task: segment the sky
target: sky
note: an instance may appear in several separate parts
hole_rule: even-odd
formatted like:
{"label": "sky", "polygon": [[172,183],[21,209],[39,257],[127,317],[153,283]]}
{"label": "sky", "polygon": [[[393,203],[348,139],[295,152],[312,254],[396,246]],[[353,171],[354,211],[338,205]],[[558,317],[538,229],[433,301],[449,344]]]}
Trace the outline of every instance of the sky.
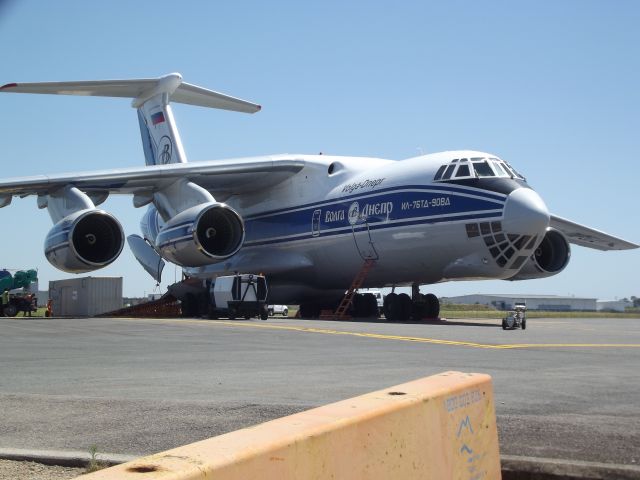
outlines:
{"label": "sky", "polygon": [[[497,154],[523,173],[555,214],[639,243],[640,157],[640,2],[575,0],[526,2],[493,1],[403,2],[325,0],[321,2],[277,1],[112,1],[106,2],[25,0],[0,2],[0,83],[154,77],[180,71],[185,81],[259,103],[264,109],[255,116],[175,104],[173,109],[188,159],[196,161],[280,153],[319,153],[400,159],[444,150],[473,149]],[[127,99],[0,94],[0,174],[2,178],[144,165],[136,112]],[[473,293],[553,294],[610,299],[640,295],[640,251],[604,252],[574,246],[570,265],[558,276],[523,282],[492,281],[443,283],[422,289],[443,297]],[[50,266],[43,254],[43,241],[52,224],[46,210],[37,210],[35,197],[26,197],[0,210],[0,268],[38,269],[42,290],[53,280],[72,277]],[[117,262],[90,275],[124,277],[124,295],[139,296],[163,290],[181,274],[173,265],[167,265],[160,287],[144,272],[126,246]],[[112,196],[101,206],[120,219],[126,234],[139,233],[139,220],[144,210],[133,209],[131,198]]]}

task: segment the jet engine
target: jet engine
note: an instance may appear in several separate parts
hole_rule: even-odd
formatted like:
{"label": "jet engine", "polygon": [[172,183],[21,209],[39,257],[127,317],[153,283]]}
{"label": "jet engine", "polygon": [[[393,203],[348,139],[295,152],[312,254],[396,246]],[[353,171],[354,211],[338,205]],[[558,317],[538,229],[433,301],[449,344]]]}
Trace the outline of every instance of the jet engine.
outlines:
{"label": "jet engine", "polygon": [[196,267],[215,263],[230,257],[236,253],[242,247],[245,236],[244,222],[239,214],[232,208],[222,203],[213,202],[194,206],[176,215],[163,225],[154,242],[162,257],[180,266]]}
{"label": "jet engine", "polygon": [[94,209],[89,209],[76,212],[62,219],[49,232],[45,240],[45,255],[50,263],[60,270],[71,273],[83,273],[93,271],[108,265],[118,258],[124,246],[124,237],[123,230],[117,219],[105,211]]}
{"label": "jet engine", "polygon": [[569,243],[564,235],[556,229],[548,228],[545,235],[533,254],[516,275],[510,278],[510,280],[523,280],[549,277],[558,274],[566,267],[569,262],[571,253]]}

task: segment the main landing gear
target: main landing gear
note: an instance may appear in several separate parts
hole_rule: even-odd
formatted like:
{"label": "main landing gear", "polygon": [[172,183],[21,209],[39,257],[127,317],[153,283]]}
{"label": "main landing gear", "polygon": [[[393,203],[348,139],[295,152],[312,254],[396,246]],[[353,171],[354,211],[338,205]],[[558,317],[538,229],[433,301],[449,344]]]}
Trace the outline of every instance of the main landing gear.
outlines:
{"label": "main landing gear", "polygon": [[423,294],[419,293],[418,286],[414,285],[412,288],[412,297],[405,293],[397,294],[393,292],[384,297],[383,313],[388,321],[401,321],[429,319],[437,319],[440,311],[440,306],[438,298],[433,294]]}

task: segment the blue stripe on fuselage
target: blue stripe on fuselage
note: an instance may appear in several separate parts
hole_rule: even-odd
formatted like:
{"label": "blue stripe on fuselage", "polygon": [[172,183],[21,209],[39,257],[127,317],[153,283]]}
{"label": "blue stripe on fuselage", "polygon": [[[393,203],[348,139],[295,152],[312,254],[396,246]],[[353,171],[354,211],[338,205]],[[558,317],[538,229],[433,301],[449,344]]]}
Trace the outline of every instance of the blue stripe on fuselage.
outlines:
{"label": "blue stripe on fuselage", "polygon": [[415,185],[397,186],[366,192],[362,192],[333,199],[324,200],[292,207],[283,208],[255,214],[245,217],[246,221],[257,217],[270,216],[274,214],[288,212],[295,210],[310,208],[320,208],[340,202],[362,199],[366,197],[379,195],[392,192],[408,192],[415,191],[457,193],[476,196],[488,200],[494,200],[500,202],[505,201],[506,195],[476,188],[453,186],[449,184],[442,183],[428,186],[422,185]]}
{"label": "blue stripe on fuselage", "polygon": [[393,228],[404,225],[428,224],[500,216],[504,203],[505,195],[484,195],[482,191],[435,186],[431,187],[403,187],[356,195],[351,195],[338,199],[250,216],[246,217],[246,246],[291,241],[313,236],[313,230],[316,230],[316,236],[323,236],[339,234],[351,231],[353,221],[356,231],[362,226],[368,225],[370,229]]}

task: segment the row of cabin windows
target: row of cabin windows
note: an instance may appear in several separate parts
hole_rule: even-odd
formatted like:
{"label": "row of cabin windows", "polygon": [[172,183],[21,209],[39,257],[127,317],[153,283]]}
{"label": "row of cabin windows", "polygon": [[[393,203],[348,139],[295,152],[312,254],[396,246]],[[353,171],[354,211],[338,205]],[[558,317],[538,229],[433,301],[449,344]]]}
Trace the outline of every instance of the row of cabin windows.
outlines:
{"label": "row of cabin windows", "polygon": [[474,157],[469,160],[468,158],[455,159],[448,165],[442,165],[438,170],[434,178],[435,181],[442,180],[469,178],[492,177],[515,178],[525,179],[507,163],[496,158],[490,158]]}

